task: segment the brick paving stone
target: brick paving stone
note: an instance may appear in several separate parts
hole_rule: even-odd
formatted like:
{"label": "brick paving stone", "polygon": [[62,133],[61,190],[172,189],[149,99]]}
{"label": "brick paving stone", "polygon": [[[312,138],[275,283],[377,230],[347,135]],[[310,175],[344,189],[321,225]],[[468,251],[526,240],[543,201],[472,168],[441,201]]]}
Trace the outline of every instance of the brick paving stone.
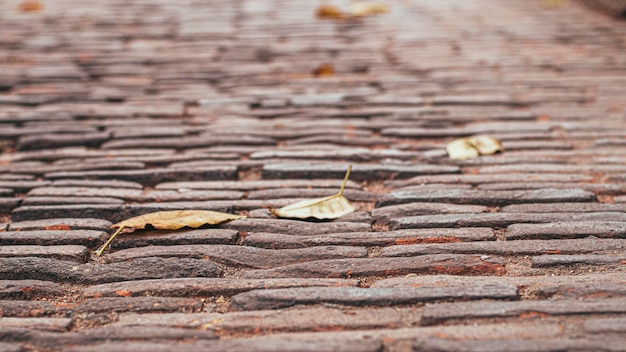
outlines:
{"label": "brick paving stone", "polygon": [[238,235],[237,231],[222,229],[214,229],[209,229],[188,230],[164,231],[140,231],[133,233],[125,234],[117,238],[111,247],[116,249],[125,248],[151,246],[191,245],[200,244],[233,244],[237,241]]}
{"label": "brick paving stone", "polygon": [[[459,169],[457,166],[420,164],[407,166],[403,165],[369,164],[355,164],[351,174],[351,179],[355,181],[387,179],[392,177],[395,178],[407,178],[425,174],[459,173]],[[319,164],[302,164],[290,163],[282,164],[278,163],[276,164],[268,164],[263,167],[262,174],[263,178],[273,179],[280,178],[334,178],[341,179],[347,167],[347,163]]]}
{"label": "brick paving stone", "polygon": [[[43,219],[75,218],[82,219],[88,219],[87,223],[90,219],[105,219],[111,221],[111,219],[119,219],[122,206],[117,204],[69,204],[67,205],[50,205],[28,206],[22,206],[15,209],[11,212],[11,217],[12,221],[18,222],[35,221]],[[95,223],[99,226],[102,224],[100,220]]]}
{"label": "brick paving stone", "polygon": [[520,239],[547,239],[580,238],[589,236],[593,236],[603,238],[622,238],[626,237],[626,226],[623,222],[597,221],[591,221],[587,222],[564,222],[537,224],[515,224],[507,226],[506,236],[507,240]]}
{"label": "brick paving stone", "polygon": [[500,260],[493,258],[488,258],[484,260],[477,256],[467,255],[445,255],[425,255],[408,258],[363,258],[327,260],[293,264],[271,269],[243,272],[243,278],[269,278],[292,277],[349,278],[356,277],[402,275],[413,273],[429,273],[436,274],[447,273],[461,275],[497,275],[504,274],[506,270]]}
{"label": "brick paving stone", "polygon": [[587,202],[595,200],[595,194],[579,189],[551,189],[512,191],[492,191],[472,190],[452,189],[442,190],[433,189],[420,191],[412,190],[396,190],[381,196],[377,203],[377,207],[414,202],[445,202],[463,204],[494,205],[504,205],[520,203],[539,203],[562,202]]}
{"label": "brick paving stone", "polygon": [[416,185],[432,183],[473,184],[473,185],[490,183],[519,182],[589,182],[593,180],[592,175],[576,174],[548,173],[539,173],[519,172],[521,173],[503,174],[477,174],[437,175],[418,176],[405,180],[398,180],[386,181],[385,184],[397,188]]}
{"label": "brick paving stone", "polygon": [[439,243],[391,246],[383,248],[381,252],[381,256],[391,256],[395,257],[447,253],[475,253],[501,255],[537,255],[551,253],[559,253],[566,254],[603,252],[623,250],[626,245],[621,239],[608,239],[586,238],[584,239],[545,240],[503,241],[462,242],[456,243]]}
{"label": "brick paving stone", "polygon": [[0,300],[0,311],[3,317],[51,317],[55,316],[60,317],[66,316],[70,313],[73,306],[72,304],[56,304],[52,302],[33,300]]}
{"label": "brick paving stone", "polygon": [[44,178],[53,180],[71,178],[104,179],[116,179],[141,183],[145,186],[153,186],[159,183],[177,181],[193,181],[210,179],[215,180],[235,179],[237,169],[233,166],[205,166],[196,168],[184,169],[159,169],[137,170],[107,170],[97,171],[71,172],[54,172],[46,174]]}
{"label": "brick paving stone", "polygon": [[21,257],[35,257],[48,258],[78,262],[86,262],[89,255],[89,250],[85,246],[79,245],[62,245],[50,246],[28,245],[4,245],[0,247],[0,258]]}
{"label": "brick paving stone", "polygon": [[25,318],[3,317],[0,320],[0,325],[3,329],[10,328],[20,328],[56,332],[64,332],[69,330],[73,322],[71,318]]}
{"label": "brick paving stone", "polygon": [[626,318],[620,317],[618,318],[603,318],[589,319],[584,321],[583,325],[583,329],[587,332],[595,333],[618,332],[626,332]]}
{"label": "brick paving stone", "polygon": [[317,235],[333,233],[352,232],[367,232],[372,231],[371,225],[348,222],[336,222],[305,222],[292,220],[276,219],[251,219],[250,218],[232,221],[221,226],[224,228],[233,229],[238,231],[249,232],[265,232],[285,234],[302,236],[307,235]]}
{"label": "brick paving stone", "polygon": [[464,205],[445,203],[415,202],[380,207],[372,210],[372,216],[378,220],[387,221],[394,218],[399,217],[415,216],[417,215],[459,213],[483,213],[488,211],[488,207],[479,205]]}
{"label": "brick paving stone", "polygon": [[124,199],[128,199],[140,197],[142,195],[143,191],[139,189],[117,188],[104,188],[100,187],[96,188],[86,187],[64,187],[57,186],[53,187],[42,187],[31,190],[27,195],[27,197],[35,196],[56,197],[76,196],[87,197],[108,197]]}
{"label": "brick paving stone", "polygon": [[92,248],[105,241],[108,236],[105,232],[92,230],[69,230],[58,229],[60,230],[29,231],[24,230],[5,232],[0,232],[0,245],[32,245],[45,246],[68,245],[81,245],[90,248]]}
{"label": "brick paving stone", "polygon": [[0,197],[0,215],[6,215],[10,214],[12,210],[18,207],[19,207],[22,202],[22,198],[10,198]]}
{"label": "brick paving stone", "polygon": [[551,173],[622,173],[626,172],[626,166],[620,165],[580,165],[538,164],[528,163],[526,164],[505,165],[489,166],[484,166],[479,169],[479,173],[490,174],[511,173],[515,173],[519,172],[524,173],[531,172],[540,173],[544,172]]}
{"label": "brick paving stone", "polygon": [[110,253],[107,257],[111,261],[116,262],[145,257],[173,257],[206,258],[231,265],[255,268],[270,268],[297,263],[327,259],[354,258],[364,257],[368,255],[366,248],[343,246],[331,246],[278,250],[271,250],[262,248],[243,246],[217,245],[176,245],[174,246],[151,246],[140,248],[131,248]]}
{"label": "brick paving stone", "polygon": [[622,221],[626,218],[623,212],[602,212],[586,213],[576,212],[574,213],[562,212],[560,213],[492,213],[470,214],[454,214],[432,215],[417,216],[396,218],[390,220],[386,223],[392,230],[416,228],[455,227],[504,227],[518,223],[543,223],[566,222],[610,221],[611,222]]}
{"label": "brick paving stone", "polygon": [[196,298],[166,297],[102,297],[104,298],[87,299],[80,301],[72,310],[72,314],[97,313],[107,313],[111,312],[116,313],[145,313],[168,312],[197,312],[201,311],[203,304],[201,300]]}
{"label": "brick paving stone", "polygon": [[110,282],[164,278],[191,277],[217,277],[223,272],[212,261],[186,258],[160,258],[154,257],[133,259],[125,262],[98,265],[88,264],[79,264],[75,262],[44,258],[28,257],[12,258],[1,258],[0,263],[0,280],[49,280],[60,283],[102,284]]}
{"label": "brick paving stone", "polygon": [[0,188],[5,189],[11,189],[17,193],[26,193],[31,189],[39,187],[43,187],[48,185],[51,183],[48,181],[24,180],[0,180]]}
{"label": "brick paving stone", "polygon": [[428,304],[424,307],[422,318],[424,324],[434,324],[453,319],[471,319],[495,317],[517,317],[534,314],[539,315],[544,314],[548,316],[594,314],[623,314],[626,307],[626,298],[612,298],[614,299],[590,300],[564,300],[554,301],[550,300],[518,301],[505,302],[501,301],[487,301],[465,302],[442,303]]}
{"label": "brick paving stone", "polygon": [[[96,188],[108,188],[119,189],[123,188],[136,189],[143,189],[143,187],[140,183],[128,181],[116,180],[93,180],[71,179],[58,179],[51,182],[51,187],[73,187]],[[102,197],[102,194],[98,195]]]}
{"label": "brick paving stone", "polygon": [[626,263],[626,256],[622,255],[611,255],[605,254],[599,255],[589,254],[573,255],[575,254],[568,255],[553,254],[547,255],[535,256],[531,258],[532,267],[549,267],[553,266],[577,264],[598,265],[609,265],[613,264],[622,265]]}
{"label": "brick paving stone", "polygon": [[268,290],[256,290],[238,294],[231,298],[231,308],[237,310],[253,310],[276,309],[284,308],[297,305],[335,304],[351,306],[379,306],[406,305],[438,300],[467,300],[488,298],[495,299],[517,299],[517,288],[513,286],[504,284],[489,284],[484,286],[475,285],[471,286],[394,288],[359,288],[345,287],[272,289]]}
{"label": "brick paving stone", "polygon": [[19,352],[23,351],[22,346],[19,344],[10,343],[0,342],[0,348],[2,351],[9,352]]}
{"label": "brick paving stone", "polygon": [[[247,199],[273,199],[296,198],[311,198],[324,197],[336,194],[338,190],[337,188],[333,189],[332,188],[326,189],[301,189],[284,188],[280,189],[273,189],[254,191],[249,192]],[[363,202],[375,201],[378,196],[374,193],[358,190],[348,189],[344,193],[345,197],[352,201]]]}
{"label": "brick paving stone", "polygon": [[45,174],[59,172],[95,172],[95,170],[103,170],[103,172],[107,172],[109,170],[139,170],[144,168],[145,164],[141,162],[109,161],[110,160],[92,162],[82,161],[77,161],[73,160],[71,163],[67,162],[62,163],[56,162],[52,164],[33,162],[12,163],[11,172],[29,174],[40,176]]}
{"label": "brick paving stone", "polygon": [[598,194],[621,194],[624,190],[624,184],[596,183],[590,183],[586,184],[578,183],[544,183],[534,182],[532,183],[526,183],[522,184],[512,183],[498,184],[496,183],[484,185],[480,185],[476,188],[487,190],[515,190],[538,189],[568,189],[577,188]]}
{"label": "brick paving stone", "polygon": [[94,218],[79,219],[75,218],[54,218],[50,219],[34,220],[19,222],[14,222],[8,227],[12,231],[21,231],[44,230],[94,230],[107,231],[111,225],[111,222],[105,220]]}
{"label": "brick paving stone", "polygon": [[118,204],[116,205],[124,204],[124,200],[115,198],[91,197],[27,197],[19,204],[26,206],[54,205],[70,204],[72,205],[79,204]]}
{"label": "brick paving stone", "polygon": [[207,296],[232,295],[247,291],[261,289],[291,288],[315,286],[323,287],[328,286],[358,286],[358,280],[342,279],[317,279],[313,278],[301,279],[296,278],[274,279],[240,279],[218,278],[176,278],[172,279],[144,280],[117,282],[90,286],[83,291],[83,295],[87,297],[97,297],[118,296],[118,291],[133,296],[169,296],[173,297],[194,296]]}
{"label": "brick paving stone", "polygon": [[31,280],[0,280],[0,299],[32,299],[36,298],[60,296],[64,295],[66,290],[60,285],[49,281]]}
{"label": "brick paving stone", "polygon": [[578,338],[571,337],[569,338],[543,339],[531,340],[526,339],[512,340],[463,341],[457,341],[438,338],[421,338],[415,341],[412,351],[452,352],[477,351],[493,352],[497,351],[504,352],[516,352],[520,351],[535,352],[547,352],[570,351],[576,350],[585,351],[617,351],[621,350],[624,342],[624,338],[604,338],[600,337]]}
{"label": "brick paving stone", "polygon": [[626,284],[623,282],[611,282],[595,280],[591,279],[586,282],[575,282],[557,285],[543,285],[537,289],[538,296],[552,299],[563,298],[574,298],[578,297],[585,298],[615,297],[626,296]]}
{"label": "brick paving stone", "polygon": [[491,228],[462,228],[460,229],[425,229],[403,230],[383,232],[358,232],[338,233],[304,236],[298,236],[270,233],[252,233],[243,237],[243,244],[251,246],[274,249],[299,248],[317,246],[336,245],[359,246],[378,246],[401,245],[423,243],[439,243],[473,241],[490,241],[496,238],[494,232]]}
{"label": "brick paving stone", "polygon": [[[202,189],[231,190],[249,191],[267,189],[294,188],[302,189],[315,188],[335,188],[341,185],[341,181],[337,180],[315,179],[307,180],[297,179],[293,180],[289,179],[282,179],[280,180],[239,181],[204,181],[182,182],[167,182],[156,185],[154,189],[165,189],[188,190]],[[346,185],[346,189],[355,188],[361,188],[356,182],[349,180]]]}

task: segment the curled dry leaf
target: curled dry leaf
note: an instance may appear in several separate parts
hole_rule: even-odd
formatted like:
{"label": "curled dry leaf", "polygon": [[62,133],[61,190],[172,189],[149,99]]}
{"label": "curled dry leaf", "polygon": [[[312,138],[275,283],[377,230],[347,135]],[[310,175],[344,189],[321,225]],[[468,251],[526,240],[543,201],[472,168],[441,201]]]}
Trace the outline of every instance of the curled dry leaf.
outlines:
{"label": "curled dry leaf", "polygon": [[333,65],[329,64],[323,64],[319,66],[313,71],[313,75],[316,77],[329,77],[334,75],[335,71]]}
{"label": "curled dry leaf", "polygon": [[197,228],[207,224],[214,225],[228,221],[243,218],[243,216],[207,210],[177,210],[173,211],[166,211],[150,213],[128,219],[112,225],[111,228],[117,228],[117,231],[95,252],[96,256],[101,256],[104,251],[117,235],[125,229],[143,229],[150,225],[156,229],[175,230],[185,227]]}
{"label": "curled dry leaf", "polygon": [[354,2],[350,4],[350,14],[354,16],[361,17],[376,15],[382,14],[386,14],[388,11],[388,7],[386,4],[378,3]]}
{"label": "curled dry leaf", "polygon": [[343,192],[351,171],[353,165],[350,165],[347,171],[340,189],[338,193],[331,196],[297,202],[278,209],[269,208],[271,212],[278,217],[304,219],[310,218],[323,219],[335,219],[354,211],[354,207],[350,203],[348,199],[343,196]]}
{"label": "curled dry leaf", "polygon": [[482,155],[489,155],[494,154],[502,150],[502,146],[500,141],[494,138],[486,136],[474,136],[474,137],[458,139],[447,144],[446,151],[451,159],[463,160],[473,158]]}

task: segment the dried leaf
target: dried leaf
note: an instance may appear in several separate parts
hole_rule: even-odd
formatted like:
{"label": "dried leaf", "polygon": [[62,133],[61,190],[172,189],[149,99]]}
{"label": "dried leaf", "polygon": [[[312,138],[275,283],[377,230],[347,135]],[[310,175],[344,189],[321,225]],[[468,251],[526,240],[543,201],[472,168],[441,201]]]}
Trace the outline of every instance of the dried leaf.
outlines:
{"label": "dried leaf", "polygon": [[350,4],[350,14],[354,16],[361,17],[383,14],[388,13],[388,8],[387,4],[377,3],[354,2]]}
{"label": "dried leaf", "polygon": [[330,64],[322,64],[313,71],[313,75],[317,77],[328,77],[333,76],[335,72],[334,67]]}
{"label": "dried leaf", "polygon": [[178,210],[174,211],[166,211],[150,213],[128,219],[110,226],[119,229],[95,252],[96,256],[100,256],[106,248],[121,231],[125,229],[143,229],[150,225],[156,229],[175,230],[185,227],[197,228],[206,224],[213,225],[222,223],[231,220],[243,218],[243,216],[207,210]]}
{"label": "dried leaf", "polygon": [[489,155],[494,154],[502,150],[502,146],[500,141],[494,138],[486,136],[474,136],[474,137],[458,139],[447,144],[446,151],[451,159],[462,160],[473,158],[482,155]]}
{"label": "dried leaf", "polygon": [[40,1],[34,0],[25,0],[18,4],[18,10],[22,12],[38,12],[42,11],[44,7],[42,3]]}
{"label": "dried leaf", "polygon": [[324,4],[326,5],[321,5],[317,8],[316,12],[316,16],[321,19],[332,19],[336,20],[338,19],[342,19],[346,17],[342,10],[335,6],[331,5],[328,5]]}
{"label": "dried leaf", "polygon": [[269,209],[273,214],[279,217],[305,219],[309,218],[324,219],[335,219],[354,211],[355,209],[350,203],[348,199],[343,196],[343,192],[351,171],[353,165],[350,165],[345,176],[340,190],[337,194],[327,197],[301,201],[286,206],[279,209]]}

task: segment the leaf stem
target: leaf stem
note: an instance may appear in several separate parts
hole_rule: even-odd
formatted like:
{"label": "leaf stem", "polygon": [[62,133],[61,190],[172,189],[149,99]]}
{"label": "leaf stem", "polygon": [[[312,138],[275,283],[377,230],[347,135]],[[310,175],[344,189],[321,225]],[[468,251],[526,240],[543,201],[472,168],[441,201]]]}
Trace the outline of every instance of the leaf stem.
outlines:
{"label": "leaf stem", "polygon": [[122,226],[117,229],[117,230],[99,249],[95,251],[95,255],[99,257],[105,251],[107,247],[113,240],[125,227],[126,226]]}
{"label": "leaf stem", "polygon": [[352,169],[352,164],[350,164],[345,175],[344,179],[339,192],[338,193],[338,194],[340,197],[343,193]]}

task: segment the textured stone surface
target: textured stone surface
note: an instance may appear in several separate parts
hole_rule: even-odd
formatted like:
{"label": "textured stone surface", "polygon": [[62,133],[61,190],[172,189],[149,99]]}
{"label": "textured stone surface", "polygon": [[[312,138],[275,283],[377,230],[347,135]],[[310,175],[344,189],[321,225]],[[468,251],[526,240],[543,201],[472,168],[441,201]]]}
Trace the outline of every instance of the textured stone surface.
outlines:
{"label": "textured stone surface", "polygon": [[588,221],[590,222],[569,222],[538,224],[514,224],[507,227],[506,237],[511,240],[518,239],[544,239],[553,238],[557,239],[564,238],[574,238],[590,236],[605,238],[622,238],[626,237],[626,225],[622,222],[612,222],[608,221],[600,222]]}
{"label": "textured stone surface", "polygon": [[42,297],[48,297],[61,296],[66,293],[66,289],[60,285],[53,282],[34,280],[0,280],[0,299],[30,299]]}

